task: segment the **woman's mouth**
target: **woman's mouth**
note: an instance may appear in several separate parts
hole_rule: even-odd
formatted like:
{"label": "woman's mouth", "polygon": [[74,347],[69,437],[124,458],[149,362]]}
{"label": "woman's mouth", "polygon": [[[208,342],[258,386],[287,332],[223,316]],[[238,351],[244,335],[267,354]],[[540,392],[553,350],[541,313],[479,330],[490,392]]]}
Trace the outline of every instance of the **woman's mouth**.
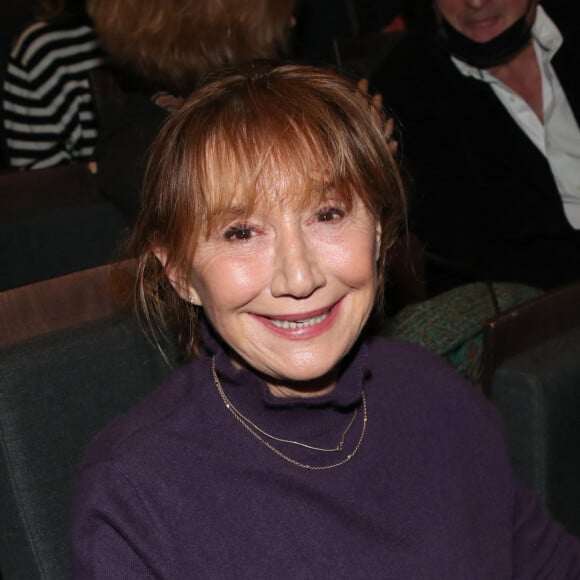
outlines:
{"label": "woman's mouth", "polygon": [[275,334],[286,339],[297,340],[308,340],[325,334],[328,330],[334,326],[339,315],[341,308],[342,298],[332,305],[307,312],[283,315],[277,315],[267,316],[263,315],[255,317],[268,329]]}
{"label": "woman's mouth", "polygon": [[301,320],[292,321],[290,320],[286,320],[270,319],[271,323],[278,328],[285,329],[297,329],[309,327],[319,324],[325,320],[328,316],[330,311],[327,311],[322,314]]}

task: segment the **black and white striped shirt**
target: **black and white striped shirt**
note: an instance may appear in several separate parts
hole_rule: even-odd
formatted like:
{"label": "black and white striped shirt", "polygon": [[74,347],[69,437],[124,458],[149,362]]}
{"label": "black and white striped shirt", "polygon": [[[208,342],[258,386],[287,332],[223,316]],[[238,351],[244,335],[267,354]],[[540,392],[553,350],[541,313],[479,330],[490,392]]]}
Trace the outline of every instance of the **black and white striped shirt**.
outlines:
{"label": "black and white striped shirt", "polygon": [[97,126],[88,73],[103,64],[103,58],[93,30],[86,23],[70,22],[39,22],[32,25],[23,32],[12,49],[6,73],[3,90],[2,111],[6,149],[10,166],[20,169],[32,169],[49,167],[74,161],[86,161],[91,160],[97,137]]}

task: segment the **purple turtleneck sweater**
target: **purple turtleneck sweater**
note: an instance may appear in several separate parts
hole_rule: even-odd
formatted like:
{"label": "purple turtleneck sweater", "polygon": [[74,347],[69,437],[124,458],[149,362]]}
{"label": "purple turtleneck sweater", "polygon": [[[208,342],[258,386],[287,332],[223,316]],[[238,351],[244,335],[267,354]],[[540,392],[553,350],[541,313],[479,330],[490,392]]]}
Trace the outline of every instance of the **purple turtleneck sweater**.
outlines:
{"label": "purple turtleneck sweater", "polygon": [[227,408],[214,383],[208,357],[180,368],[171,379],[141,404],[107,429],[92,445],[82,466],[74,512],[72,536],[74,579],[306,579],[482,579],[535,578],[564,579],[580,577],[580,548],[514,479],[496,415],[492,408],[441,359],[411,344],[378,339],[362,346],[347,360],[335,391],[319,399],[283,400],[273,398],[261,380],[247,370],[236,370],[223,350],[214,344],[216,366],[225,394],[240,412],[268,434],[322,448],[335,448],[357,409],[342,451],[318,451],[260,436],[276,449],[300,463],[317,466],[339,463],[353,452],[361,438],[365,414],[360,393],[365,392],[367,423],[358,452],[346,463],[327,470],[304,469],[279,456],[243,427]]}

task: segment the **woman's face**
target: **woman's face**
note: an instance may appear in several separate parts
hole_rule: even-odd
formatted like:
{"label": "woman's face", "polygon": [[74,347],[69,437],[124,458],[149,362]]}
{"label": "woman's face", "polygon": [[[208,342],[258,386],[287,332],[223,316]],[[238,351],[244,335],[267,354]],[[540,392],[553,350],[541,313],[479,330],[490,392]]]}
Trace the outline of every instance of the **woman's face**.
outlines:
{"label": "woman's face", "polygon": [[257,207],[248,219],[238,219],[234,208],[231,218],[215,229],[207,239],[202,235],[194,257],[191,293],[204,310],[214,327],[246,365],[266,375],[268,384],[274,393],[280,395],[305,394],[304,385],[291,384],[326,377],[326,391],[334,386],[334,370],[356,341],[372,309],[377,287],[376,264],[380,240],[380,228],[359,199],[348,213],[340,202],[329,200],[320,205],[304,210],[296,210],[274,200],[268,207]]}
{"label": "woman's face", "polygon": [[[435,0],[435,7],[447,21],[457,30],[472,40],[478,42],[486,42],[494,38],[509,27],[524,14],[531,0]],[[529,10],[529,18],[533,18],[536,10]],[[533,0],[534,6],[537,0]]]}

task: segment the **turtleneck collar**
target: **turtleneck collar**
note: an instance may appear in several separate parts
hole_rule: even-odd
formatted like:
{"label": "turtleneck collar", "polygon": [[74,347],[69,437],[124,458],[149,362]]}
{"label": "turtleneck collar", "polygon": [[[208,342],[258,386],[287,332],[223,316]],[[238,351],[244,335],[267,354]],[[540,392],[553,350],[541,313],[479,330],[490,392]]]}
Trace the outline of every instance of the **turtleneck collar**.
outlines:
{"label": "turtleneck collar", "polygon": [[364,381],[368,372],[368,354],[366,345],[360,340],[353,349],[341,363],[341,371],[335,387],[332,391],[321,396],[307,397],[277,397],[273,395],[265,382],[253,371],[247,368],[238,369],[232,362],[226,346],[205,318],[201,327],[201,335],[205,357],[210,358],[215,357],[217,371],[221,379],[234,386],[259,385],[259,391],[263,402],[266,407],[276,408],[309,407],[333,407],[337,409],[348,409],[359,404]]}
{"label": "turtleneck collar", "polygon": [[[227,399],[227,403],[259,432],[258,438],[263,437],[281,453],[304,465],[317,466],[331,465],[349,458],[349,454],[356,450],[364,434],[366,415],[363,399],[364,384],[370,377],[369,356],[366,344],[361,340],[341,364],[341,370],[335,388],[330,392],[318,397],[303,397],[285,398],[273,396],[263,378],[247,367],[239,367],[233,364],[229,352],[217,335],[206,322],[201,329],[204,351],[203,358],[209,366],[213,357],[220,388]],[[224,413],[228,413],[225,400],[219,400]],[[222,399],[216,384],[215,397]],[[342,439],[342,449],[337,448]],[[246,431],[240,427],[241,433]]]}

